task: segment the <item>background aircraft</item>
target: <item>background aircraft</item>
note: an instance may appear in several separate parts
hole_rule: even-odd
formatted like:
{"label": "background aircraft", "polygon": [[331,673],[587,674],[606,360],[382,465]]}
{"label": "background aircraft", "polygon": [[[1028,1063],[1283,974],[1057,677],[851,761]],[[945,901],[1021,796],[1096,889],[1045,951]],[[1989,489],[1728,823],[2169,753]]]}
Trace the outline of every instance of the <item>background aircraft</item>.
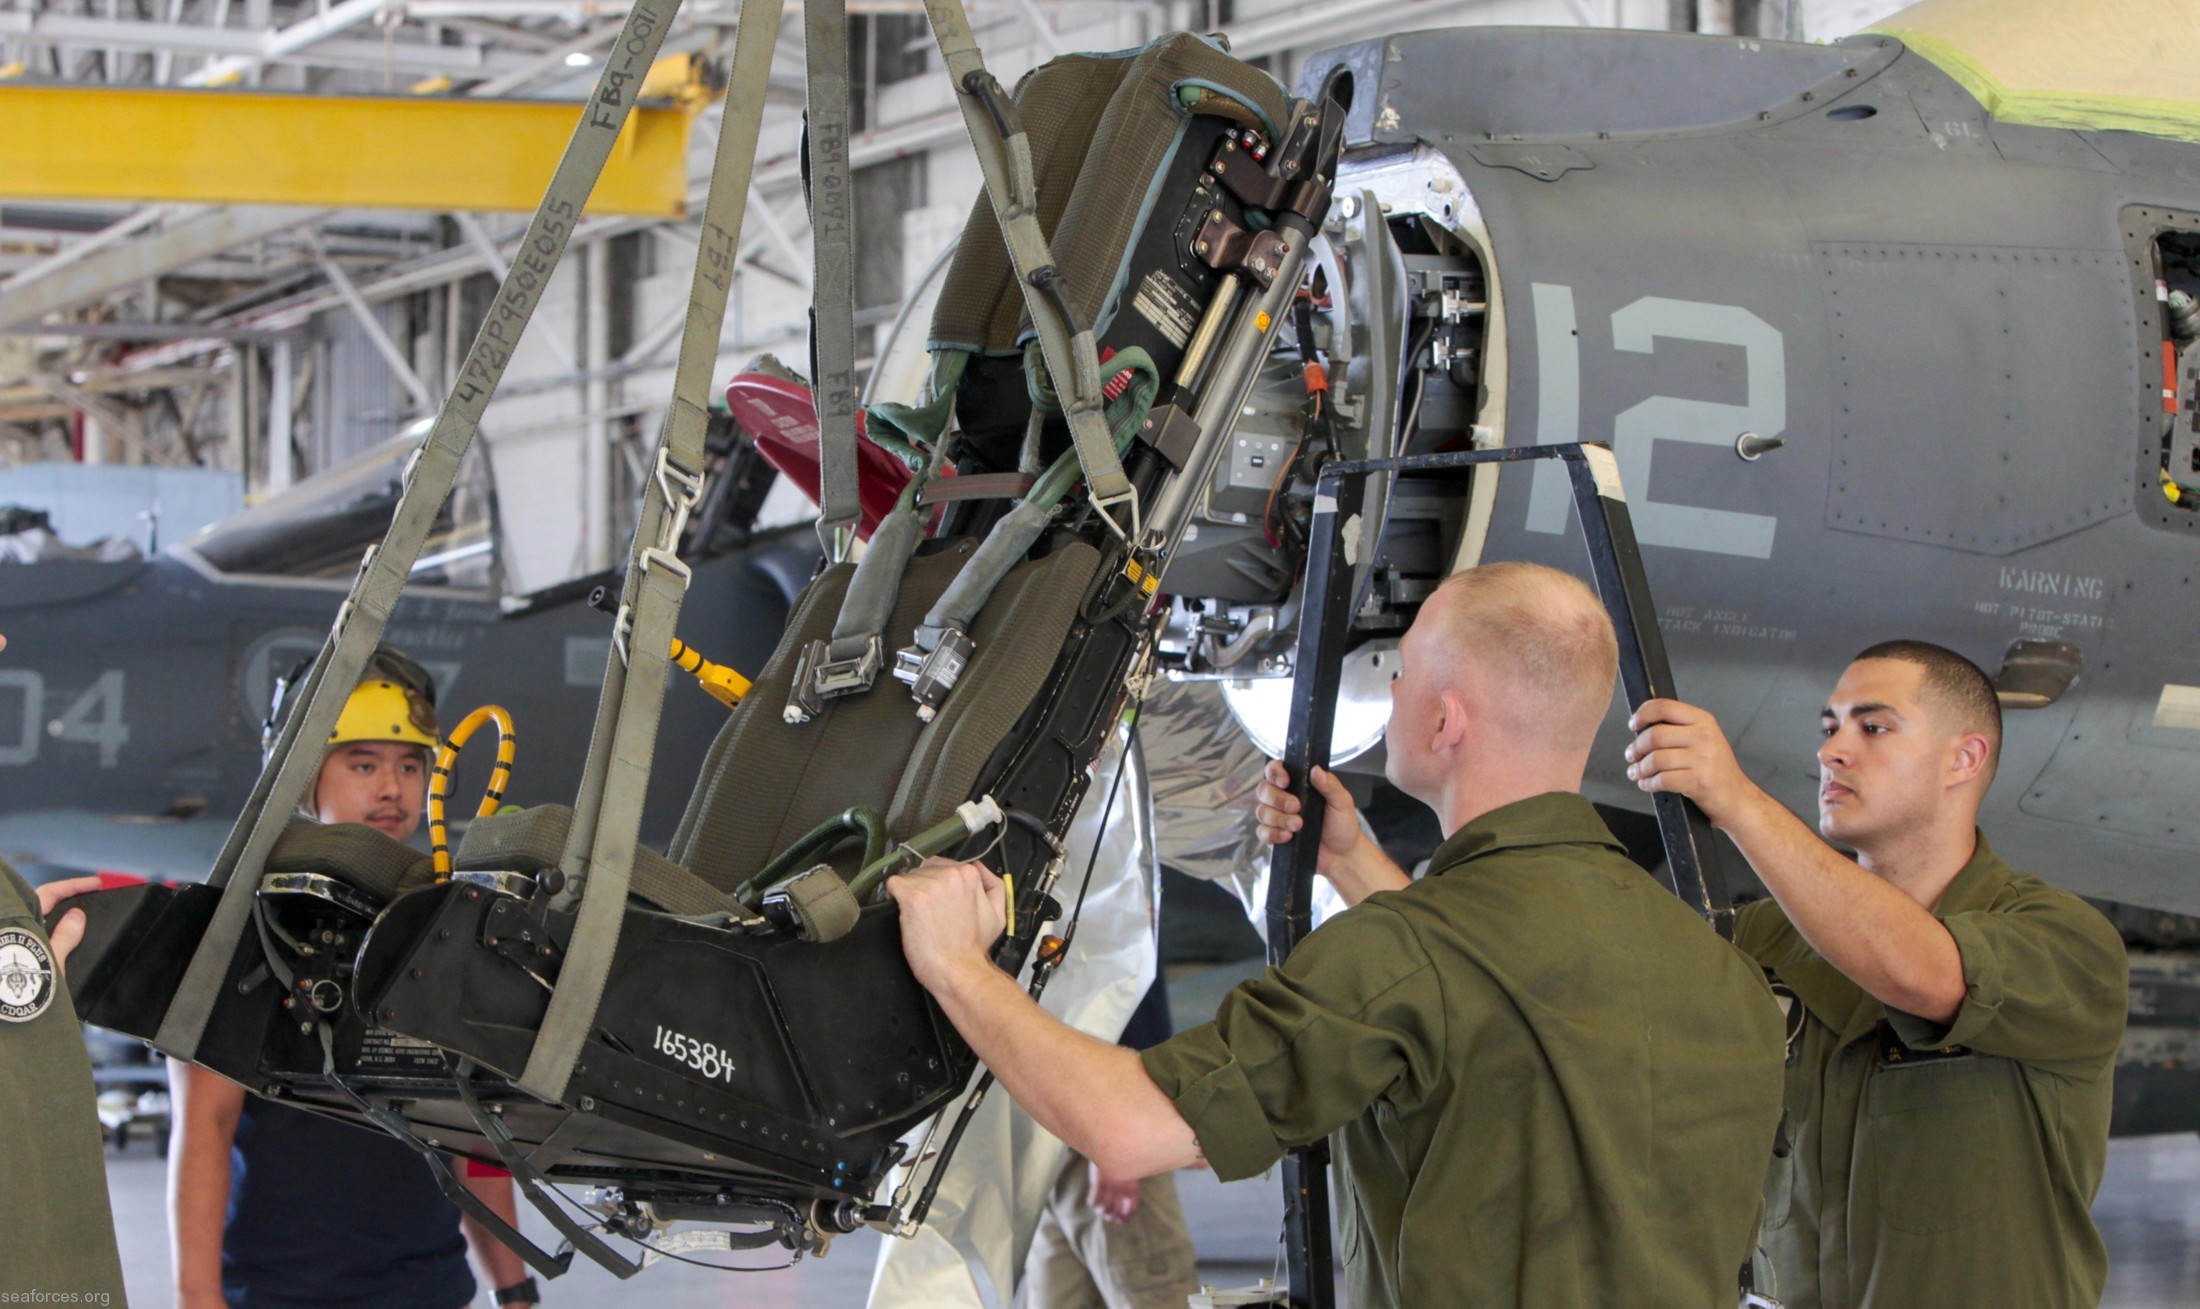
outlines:
{"label": "background aircraft", "polygon": [[[359,455],[150,559],[119,563],[49,563],[0,567],[0,629],[10,640],[0,671],[0,852],[13,861],[111,869],[164,878],[199,878],[210,865],[260,769],[260,731],[274,680],[319,649],[363,551],[385,531],[416,432]],[[568,801],[575,792],[610,638],[610,616],[588,603],[596,586],[618,586],[617,574],[583,577],[529,596],[501,594],[489,467],[475,456],[388,628],[388,638],[434,674],[445,727],[480,703],[500,702],[513,712],[520,736],[512,802]],[[713,430],[709,491],[682,548],[696,572],[680,635],[713,660],[753,672],[773,650],[791,598],[810,577],[819,551],[806,524],[755,536],[750,528],[775,475],[722,419]],[[661,734],[664,766],[656,772],[644,821],[645,839],[667,839],[724,709],[683,676],[673,684]],[[470,815],[492,753],[486,744],[464,755],[451,794],[453,816]]]}

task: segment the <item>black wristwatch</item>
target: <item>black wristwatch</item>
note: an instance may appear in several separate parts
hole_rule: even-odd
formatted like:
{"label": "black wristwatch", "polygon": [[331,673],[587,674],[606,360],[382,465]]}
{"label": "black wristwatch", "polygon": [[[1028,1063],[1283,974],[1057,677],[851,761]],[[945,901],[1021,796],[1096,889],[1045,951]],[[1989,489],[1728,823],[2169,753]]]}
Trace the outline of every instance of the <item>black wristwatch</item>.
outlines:
{"label": "black wristwatch", "polygon": [[495,1303],[499,1306],[516,1303],[533,1303],[539,1300],[537,1284],[532,1276],[497,1290],[494,1297]]}

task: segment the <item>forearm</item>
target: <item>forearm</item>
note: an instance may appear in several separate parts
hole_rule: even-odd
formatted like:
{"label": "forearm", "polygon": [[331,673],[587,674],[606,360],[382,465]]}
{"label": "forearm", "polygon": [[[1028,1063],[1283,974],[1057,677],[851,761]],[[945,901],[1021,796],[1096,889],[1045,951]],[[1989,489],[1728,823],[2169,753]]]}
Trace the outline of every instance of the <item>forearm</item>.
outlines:
{"label": "forearm", "polygon": [[1042,1127],[1087,1157],[1109,1177],[1132,1179],[1190,1165],[1199,1158],[1198,1143],[1189,1125],[1148,1074],[1136,1052],[1080,1034],[1041,1009],[1015,981],[989,963],[979,959],[933,991],[951,1021],[1007,1091]]}
{"label": "forearm", "polygon": [[171,1061],[171,1079],[175,1117],[169,1154],[170,1229],[175,1285],[178,1295],[221,1295],[221,1255],[230,1191],[235,1118],[227,1102],[233,1099],[241,1104],[242,1091],[201,1070]]}
{"label": "forearm", "polygon": [[1374,841],[1363,837],[1349,854],[1332,857],[1324,873],[1348,907],[1356,905],[1375,892],[1400,889],[1411,884],[1411,876],[1384,852]]}
{"label": "forearm", "polygon": [[1777,801],[1759,789],[1724,828],[1807,943],[1837,969],[1885,1005],[1938,1023],[1950,1022],[1960,1007],[1965,994],[1961,955],[1946,928],[1917,900],[1839,853]]}
{"label": "forearm", "polygon": [[[475,1262],[492,1289],[500,1289],[525,1279],[529,1275],[523,1260],[469,1215],[462,1220],[462,1230]],[[453,1160],[453,1166],[461,1170],[461,1184],[510,1227],[518,1229],[518,1214],[513,1182],[507,1176],[473,1176],[466,1173],[463,1161]]]}

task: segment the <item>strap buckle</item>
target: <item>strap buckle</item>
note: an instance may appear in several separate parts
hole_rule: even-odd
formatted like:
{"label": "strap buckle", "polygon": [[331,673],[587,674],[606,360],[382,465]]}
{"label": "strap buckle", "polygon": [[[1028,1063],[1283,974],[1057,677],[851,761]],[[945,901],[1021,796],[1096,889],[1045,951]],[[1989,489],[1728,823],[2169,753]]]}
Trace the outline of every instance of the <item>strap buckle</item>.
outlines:
{"label": "strap buckle", "polygon": [[893,676],[909,686],[918,706],[917,712],[920,721],[931,722],[953,689],[974,654],[974,641],[961,629],[950,627],[942,631],[934,648],[927,652],[920,644],[897,650]]}
{"label": "strap buckle", "polygon": [[791,724],[807,723],[823,712],[825,701],[868,690],[875,682],[884,655],[881,635],[871,634],[860,653],[850,658],[836,660],[831,657],[831,644],[825,639],[813,640],[804,647],[797,664],[792,692],[783,712],[784,721]]}
{"label": "strap buckle", "polygon": [[[1135,549],[1142,534],[1140,501],[1136,486],[1128,486],[1124,491],[1113,496],[1103,497],[1093,493],[1090,498],[1090,505],[1111,531],[1128,547]],[[1109,511],[1110,507],[1126,502],[1129,506],[1129,526],[1128,531]]]}
{"label": "strap buckle", "polygon": [[633,612],[631,603],[622,601],[615,615],[612,636],[613,644],[622,665],[631,666],[630,641],[633,629]]}
{"label": "strap buckle", "polygon": [[640,558],[641,571],[646,572],[653,566],[661,567],[680,578],[684,586],[692,577],[691,567],[678,557],[678,547],[694,505],[699,498],[703,479],[700,473],[690,472],[673,461],[669,450],[661,445],[657,451],[655,477],[666,505],[657,544],[643,549]]}

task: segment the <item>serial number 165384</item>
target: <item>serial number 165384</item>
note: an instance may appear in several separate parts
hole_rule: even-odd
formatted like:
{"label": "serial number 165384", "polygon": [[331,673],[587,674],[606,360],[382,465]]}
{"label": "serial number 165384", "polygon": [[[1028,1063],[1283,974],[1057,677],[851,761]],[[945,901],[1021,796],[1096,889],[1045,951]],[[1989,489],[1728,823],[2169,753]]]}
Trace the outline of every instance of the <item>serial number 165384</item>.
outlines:
{"label": "serial number 165384", "polygon": [[714,1044],[698,1040],[658,1025],[654,1042],[656,1050],[708,1077],[730,1082],[736,1069],[730,1053],[719,1050]]}

